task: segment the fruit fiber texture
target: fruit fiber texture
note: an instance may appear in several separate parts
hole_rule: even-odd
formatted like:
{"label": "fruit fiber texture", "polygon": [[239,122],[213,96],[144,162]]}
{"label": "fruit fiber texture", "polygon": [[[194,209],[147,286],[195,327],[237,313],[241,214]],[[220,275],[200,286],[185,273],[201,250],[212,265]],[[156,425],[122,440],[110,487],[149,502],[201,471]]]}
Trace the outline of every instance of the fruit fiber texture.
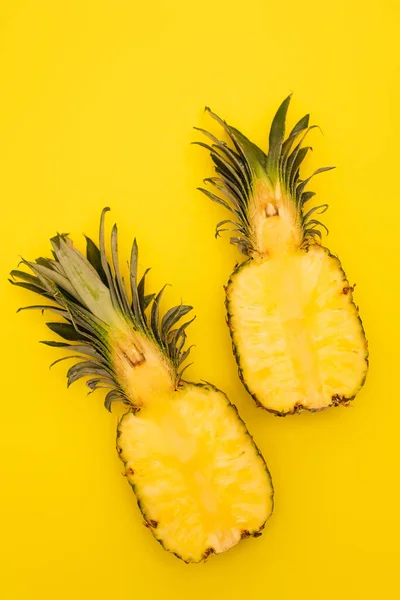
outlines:
{"label": "fruit fiber texture", "polygon": [[309,206],[315,194],[307,187],[312,177],[333,167],[318,168],[310,177],[302,178],[299,168],[311,148],[305,145],[306,138],[313,126],[309,126],[309,115],[304,116],[285,137],[286,116],[290,101],[290,95],[280,106],[271,124],[268,155],[235,128],[229,125],[208,109],[210,114],[226,132],[230,143],[222,141],[207,131],[200,129],[211,143],[198,142],[210,152],[216,176],[205,180],[207,188],[199,188],[213,201],[222,205],[231,213],[230,218],[219,222],[216,229],[216,236],[227,230],[233,231],[231,241],[248,259],[235,269],[226,288],[226,305],[233,346],[241,380],[258,405],[278,415],[292,414],[303,410],[318,411],[330,406],[346,404],[353,399],[364,383],[368,366],[368,349],[358,309],[353,300],[353,287],[349,284],[339,259],[321,244],[322,232],[327,227],[317,218],[329,207],[325,204]]}
{"label": "fruit fiber texture", "polygon": [[137,276],[138,248],[134,240],[129,266],[129,292],[119,268],[117,227],[113,226],[111,237],[111,260],[107,260],[104,230],[105,209],[101,215],[99,247],[88,237],[86,257],[75,249],[68,235],[58,235],[52,239],[53,259],[40,258],[33,262],[23,261],[33,274],[20,270],[12,271],[12,283],[38,294],[48,302],[26,308],[52,312],[64,320],[46,324],[65,342],[43,342],[73,353],[57,361],[72,358],[77,360],[67,372],[68,385],[84,377],[90,390],[106,389],[105,406],[110,410],[114,402],[121,402],[127,408],[117,428],[117,451],[125,466],[124,474],[134,490],[146,525],[163,547],[186,562],[199,562],[230,548],[243,538],[260,535],[273,508],[273,490],[270,475],[264,460],[236,410],[225,395],[209,383],[198,384],[184,381],[182,365],[191,350],[185,348],[186,330],[191,320],[179,325],[180,320],[192,310],[191,306],[181,304],[170,309],[160,316],[160,302],[164,288],[157,294],[147,294],[145,288],[147,269],[139,281]]}

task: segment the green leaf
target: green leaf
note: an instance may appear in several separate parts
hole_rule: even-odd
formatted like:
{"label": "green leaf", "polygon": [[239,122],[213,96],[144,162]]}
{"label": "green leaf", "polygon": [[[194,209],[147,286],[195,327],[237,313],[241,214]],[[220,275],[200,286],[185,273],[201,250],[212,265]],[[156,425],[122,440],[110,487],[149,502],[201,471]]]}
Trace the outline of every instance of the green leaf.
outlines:
{"label": "green leaf", "polygon": [[55,261],[47,258],[41,257],[40,257],[35,260],[35,262],[38,264],[47,268],[51,270],[54,270],[54,267]]}
{"label": "green leaf", "polygon": [[215,136],[209,132],[203,129],[195,127],[194,129],[201,132],[213,142],[213,146],[211,147],[204,144],[200,142],[192,142],[207,148],[211,152],[218,150],[221,153],[225,154],[228,159],[232,162],[234,167],[240,172],[244,180],[250,188],[251,182],[251,173],[246,164],[242,159],[240,155],[233,150],[224,142],[220,140]]}
{"label": "green leaf", "polygon": [[41,287],[40,281],[37,277],[23,271],[19,270],[12,270],[10,274],[13,278],[19,278],[37,287]]}
{"label": "green leaf", "polygon": [[86,386],[90,388],[92,392],[96,390],[97,389],[114,389],[114,385],[102,385],[105,384],[110,383],[110,380],[104,378],[98,377],[97,378],[93,378],[86,381]]}
{"label": "green leaf", "polygon": [[108,283],[106,275],[101,262],[101,256],[100,251],[96,244],[87,236],[85,236],[86,240],[86,254],[88,262],[91,264],[98,274],[102,282],[108,287]]}
{"label": "green leaf", "polygon": [[174,359],[179,366],[179,359],[180,353],[186,341],[186,330],[189,325],[196,319],[196,315],[193,318],[183,324],[177,329],[171,344],[174,348],[174,354],[173,352]]}
{"label": "green leaf", "polygon": [[53,341],[40,341],[39,343],[52,347],[63,348],[68,348],[72,345],[63,342]]}
{"label": "green leaf", "polygon": [[121,276],[119,267],[118,250],[118,233],[117,226],[118,225],[114,224],[111,235],[111,244],[112,258],[113,264],[116,280],[116,289],[122,309],[126,316],[130,318],[133,316],[129,303],[125,287]]}
{"label": "green leaf", "polygon": [[217,177],[213,177],[209,178],[205,178],[202,183],[208,184],[206,183],[213,185],[216,189],[224,194],[229,200],[235,208],[239,209],[241,206],[241,200],[238,196],[235,191],[234,191],[226,185],[226,181]]}
{"label": "green leaf", "polygon": [[67,315],[68,317],[68,311],[58,307],[49,305],[30,305],[32,306],[20,307],[17,311],[17,313],[27,310],[40,310],[43,314],[45,310],[48,310],[53,312],[65,318]]}
{"label": "green leaf", "polygon": [[83,356],[79,355],[69,355],[60,358],[51,363],[49,367],[50,369],[57,364],[65,360],[74,359],[83,359]]}
{"label": "green leaf", "polygon": [[234,184],[239,190],[240,197],[244,197],[247,196],[247,192],[243,185],[242,181],[235,172],[231,166],[228,167],[220,158],[217,154],[211,152],[210,156],[214,164],[214,168],[215,172],[221,175],[223,180],[230,183]]}
{"label": "green leaf", "polygon": [[99,375],[103,377],[112,381],[109,373],[97,363],[90,361],[85,361],[74,364],[68,371],[67,374],[68,383],[67,385],[68,387],[73,383],[79,379],[86,376],[95,375]]}
{"label": "green leaf", "polygon": [[306,222],[309,217],[313,214],[317,212],[317,214],[323,214],[329,208],[328,204],[321,204],[323,205],[316,206],[312,208],[304,215],[303,216],[303,221]]}
{"label": "green leaf", "polygon": [[103,284],[97,272],[81,253],[72,247],[63,239],[60,236],[52,239],[54,250],[68,280],[69,284],[73,291],[76,298],[95,316],[109,325],[115,324],[117,320],[115,309],[111,298],[109,289]]}
{"label": "green leaf", "polygon": [[167,286],[167,284],[163,286],[163,287],[157,295],[154,300],[151,311],[151,329],[155,338],[160,345],[163,346],[163,342],[159,326],[159,307],[160,301],[164,291]]}
{"label": "green leaf", "polygon": [[41,288],[26,282],[13,281],[12,279],[9,279],[9,281],[12,285],[20,287],[28,290],[42,296],[46,298],[51,299],[53,298],[51,294]]}
{"label": "green leaf", "polygon": [[269,137],[269,148],[267,164],[267,173],[272,179],[275,184],[278,174],[279,160],[282,148],[285,132],[286,117],[291,98],[290,94],[281,104],[272,122]]}
{"label": "green leaf", "polygon": [[179,357],[179,365],[183,363],[187,358],[189,356],[191,349],[195,346],[193,345],[192,345],[184,351]]}
{"label": "green leaf", "polygon": [[315,196],[315,192],[309,191],[308,192],[304,192],[300,194],[301,201],[302,205],[303,205],[313,197]]}
{"label": "green leaf", "polygon": [[307,178],[300,183],[297,189],[299,194],[303,194],[303,191],[311,179],[315,176],[319,174],[324,172],[329,171],[335,168],[334,166],[331,166],[327,167],[323,167],[316,170]]}
{"label": "green leaf", "polygon": [[[143,319],[146,323],[145,311],[148,305],[155,296],[155,294],[151,294],[147,296],[145,294],[145,287],[146,277],[151,268],[147,268],[144,272],[141,278],[137,287],[137,291],[140,309]],[[146,299],[150,298],[146,304]]]}
{"label": "green leaf", "polygon": [[310,219],[312,220],[308,220],[306,224],[307,228],[308,229],[312,224],[315,228],[315,226],[319,226],[325,229],[327,235],[329,235],[329,231],[325,224],[324,225],[321,221],[314,219]]}
{"label": "green leaf", "polygon": [[115,402],[127,402],[124,398],[121,394],[121,393],[116,390],[111,390],[106,396],[104,401],[104,405],[106,409],[110,412],[111,412],[112,403]]}
{"label": "green leaf", "polygon": [[297,151],[294,151],[295,154],[291,165],[288,181],[288,187],[290,192],[293,197],[295,193],[294,186],[293,188],[296,175],[298,172],[301,164],[305,158],[307,154],[311,149],[311,147],[306,147],[298,148]]}
{"label": "green leaf", "polygon": [[119,304],[115,289],[115,287],[110,267],[107,260],[105,244],[105,217],[106,213],[110,211],[110,207],[105,207],[102,211],[100,220],[99,243],[100,248],[101,264],[105,273],[108,284],[107,286],[109,290],[110,295],[113,306],[118,309],[119,308]]}
{"label": "green leaf", "polygon": [[237,129],[229,125],[208,107],[206,109],[212,118],[218,122],[228,134],[243,161],[244,166],[247,168],[250,181],[252,177],[252,167],[255,168],[259,166],[265,167],[267,157],[263,151],[258,146],[253,143]]}
{"label": "green leaf", "polygon": [[171,328],[184,316],[194,308],[188,305],[183,305],[181,304],[170,309],[166,312],[162,320],[161,329],[161,335],[163,340],[166,341],[167,335]]}
{"label": "green leaf", "polygon": [[304,130],[309,128],[309,120],[310,116],[311,115],[307,114],[299,120],[290,133],[288,137],[288,139],[296,137],[299,134]]}
{"label": "green leaf", "polygon": [[71,324],[67,323],[50,322],[46,324],[52,331],[64,339],[68,341],[84,341],[85,337],[82,333],[78,332]]}
{"label": "green leaf", "polygon": [[227,202],[206,189],[201,187],[196,188],[203,193],[211,199],[212,201],[221,205],[228,210],[234,214],[238,214],[237,213],[234,208],[230,206]]}
{"label": "green leaf", "polygon": [[145,327],[145,323],[143,318],[139,296],[137,281],[138,253],[138,247],[137,242],[135,237],[132,247],[130,262],[130,280],[132,300],[132,308],[137,324],[141,327]]}
{"label": "green leaf", "polygon": [[178,379],[181,380],[185,371],[194,363],[192,362],[185,365],[185,367],[179,372],[178,377]]}
{"label": "green leaf", "polygon": [[[81,300],[79,296],[67,277],[54,270],[36,263],[27,262],[32,271],[40,277],[41,276],[56,285],[63,290],[65,290],[71,296],[80,302]],[[43,278],[42,281],[43,284]]]}
{"label": "green leaf", "polygon": [[314,228],[311,229],[306,229],[305,232],[305,236],[313,237],[318,236],[321,240],[322,238],[322,232]]}
{"label": "green leaf", "polygon": [[155,298],[156,294],[154,293],[146,295],[145,295],[143,299],[143,311],[147,310],[146,309],[154,298]]}

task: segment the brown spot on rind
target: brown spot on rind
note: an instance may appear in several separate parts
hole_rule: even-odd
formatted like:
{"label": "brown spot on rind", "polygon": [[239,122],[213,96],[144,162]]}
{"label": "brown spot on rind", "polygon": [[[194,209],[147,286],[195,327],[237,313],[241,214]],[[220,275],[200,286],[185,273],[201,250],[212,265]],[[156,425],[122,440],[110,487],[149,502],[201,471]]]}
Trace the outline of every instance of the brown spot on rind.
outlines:
{"label": "brown spot on rind", "polygon": [[250,532],[248,530],[242,530],[241,533],[241,539],[245,539],[251,536]]}
{"label": "brown spot on rind", "polygon": [[152,529],[156,529],[158,525],[158,521],[152,520],[145,520],[144,519],[143,524],[146,528]]}
{"label": "brown spot on rind", "polygon": [[354,286],[345,286],[342,291],[343,294],[347,295],[348,293],[352,293],[354,290]]}
{"label": "brown spot on rind", "polygon": [[258,532],[253,533],[253,537],[256,538],[260,537],[262,534],[262,532],[260,531],[256,531]]}
{"label": "brown spot on rind", "polygon": [[149,523],[151,528],[156,529],[158,525],[158,521],[154,520],[150,520]]}
{"label": "brown spot on rind", "polygon": [[336,407],[339,406],[343,406],[347,407],[351,405],[350,404],[351,399],[339,394],[334,394],[331,399],[332,401],[332,405]]}
{"label": "brown spot on rind", "polygon": [[215,554],[215,549],[212,547],[208,547],[203,554],[203,559],[206,560],[210,555],[211,554]]}

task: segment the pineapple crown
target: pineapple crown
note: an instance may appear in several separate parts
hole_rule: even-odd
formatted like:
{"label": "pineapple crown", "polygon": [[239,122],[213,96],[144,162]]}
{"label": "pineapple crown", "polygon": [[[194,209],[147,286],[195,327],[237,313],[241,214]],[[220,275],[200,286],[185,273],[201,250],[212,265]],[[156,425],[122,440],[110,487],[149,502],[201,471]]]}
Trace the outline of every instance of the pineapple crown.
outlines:
{"label": "pineapple crown", "polygon": [[47,345],[68,350],[74,354],[56,360],[51,366],[63,360],[71,358],[79,360],[67,372],[68,386],[82,377],[91,377],[86,383],[92,392],[99,388],[110,389],[105,398],[105,407],[110,410],[113,401],[120,401],[132,405],[119,382],[110,359],[110,348],[106,338],[115,329],[129,329],[144,335],[152,341],[172,364],[178,385],[187,366],[182,369],[182,364],[188,356],[191,348],[184,349],[186,338],[186,329],[194,318],[177,327],[178,321],[192,310],[191,306],[181,304],[171,308],[161,317],[160,312],[160,302],[166,285],[156,294],[146,294],[145,287],[146,275],[150,269],[146,269],[139,281],[137,276],[138,258],[138,246],[135,238],[133,243],[129,265],[130,294],[120,271],[118,253],[118,236],[117,225],[113,226],[111,236],[111,264],[107,259],[105,247],[104,220],[109,208],[104,208],[101,215],[100,225],[99,246],[86,236],[86,258],[74,248],[67,234],[59,234],[51,240],[53,259],[39,257],[35,262],[21,260],[34,274],[19,270],[12,270],[10,283],[27,289],[55,303],[29,306],[17,310],[37,309],[43,312],[47,309],[62,318],[62,322],[49,322],[46,326],[66,341],[41,341]]}
{"label": "pineapple crown", "polygon": [[[217,177],[205,178],[204,183],[212,185],[214,191],[200,187],[199,190],[205,194],[213,201],[223,206],[233,214],[234,218],[221,221],[217,224],[215,234],[217,238],[222,231],[231,231],[238,234],[230,239],[231,243],[237,245],[243,254],[250,255],[255,251],[253,226],[250,206],[258,181],[262,181],[271,198],[278,199],[284,194],[290,200],[296,211],[298,224],[302,231],[302,243],[308,244],[322,238],[320,227],[327,229],[319,220],[315,219],[315,214],[321,214],[327,210],[328,204],[318,205],[305,212],[304,206],[316,193],[306,190],[307,185],[315,175],[332,169],[335,167],[321,167],[305,179],[300,179],[300,167],[311,147],[303,145],[306,136],[315,126],[310,126],[308,114],[299,120],[285,139],[286,118],[291,96],[290,94],[281,104],[272,121],[269,136],[269,150],[267,154],[235,128],[229,125],[206,106],[206,111],[219,123],[226,132],[233,147],[222,141],[206,130],[194,127],[209,139],[212,143],[193,142],[209,150]],[[266,216],[274,216],[278,210],[271,204],[266,210]]]}

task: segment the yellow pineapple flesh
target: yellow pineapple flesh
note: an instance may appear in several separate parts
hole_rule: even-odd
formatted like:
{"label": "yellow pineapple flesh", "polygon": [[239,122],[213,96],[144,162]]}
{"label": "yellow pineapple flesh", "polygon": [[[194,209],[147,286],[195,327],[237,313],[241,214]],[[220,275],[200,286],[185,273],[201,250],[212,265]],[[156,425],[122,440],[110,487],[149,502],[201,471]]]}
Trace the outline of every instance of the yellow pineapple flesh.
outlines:
{"label": "yellow pineapple flesh", "polygon": [[231,278],[227,292],[227,304],[229,320],[243,382],[251,382],[251,392],[259,402],[280,413],[289,413],[296,407],[318,410],[335,403],[344,402],[354,397],[365,375],[365,341],[355,305],[352,300],[352,290],[344,275],[339,262],[320,246],[312,245],[307,252],[300,251],[272,260],[254,260],[247,268],[239,269]]}
{"label": "yellow pineapple flesh", "polygon": [[125,462],[126,475],[136,493],[148,524],[154,535],[166,549],[181,556],[183,547],[185,560],[197,562],[211,553],[220,553],[234,545],[242,538],[258,534],[272,509],[272,498],[269,480],[262,457],[254,452],[254,445],[236,411],[223,393],[210,386],[187,384],[170,395],[162,397],[142,408],[139,413],[127,412],[118,425],[117,445],[121,459]]}

